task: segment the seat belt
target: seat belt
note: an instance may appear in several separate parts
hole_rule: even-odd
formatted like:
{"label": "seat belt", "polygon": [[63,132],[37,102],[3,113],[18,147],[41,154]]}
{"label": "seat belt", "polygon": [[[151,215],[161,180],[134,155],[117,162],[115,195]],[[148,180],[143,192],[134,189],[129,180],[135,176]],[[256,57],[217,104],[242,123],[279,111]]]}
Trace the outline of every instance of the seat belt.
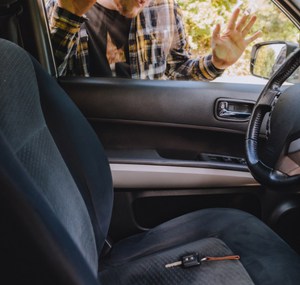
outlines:
{"label": "seat belt", "polygon": [[111,238],[107,236],[104,243],[100,256],[100,258],[102,258],[108,254],[111,250],[113,246],[113,242]]}

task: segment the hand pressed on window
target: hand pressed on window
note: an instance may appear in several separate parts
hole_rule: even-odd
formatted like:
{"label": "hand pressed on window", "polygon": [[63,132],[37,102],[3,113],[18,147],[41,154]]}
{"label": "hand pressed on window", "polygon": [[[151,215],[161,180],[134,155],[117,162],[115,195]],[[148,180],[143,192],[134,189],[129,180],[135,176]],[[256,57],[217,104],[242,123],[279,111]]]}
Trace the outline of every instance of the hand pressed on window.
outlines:
{"label": "hand pressed on window", "polygon": [[251,16],[249,20],[249,14],[245,13],[237,23],[238,16],[239,18],[240,9],[236,9],[233,13],[225,31],[222,35],[221,32],[221,27],[219,23],[213,31],[212,38],[212,62],[216,68],[224,69],[235,63],[240,57],[243,53],[247,46],[261,35],[261,31],[257,31],[252,36],[246,37],[254,24],[256,20],[256,16]]}

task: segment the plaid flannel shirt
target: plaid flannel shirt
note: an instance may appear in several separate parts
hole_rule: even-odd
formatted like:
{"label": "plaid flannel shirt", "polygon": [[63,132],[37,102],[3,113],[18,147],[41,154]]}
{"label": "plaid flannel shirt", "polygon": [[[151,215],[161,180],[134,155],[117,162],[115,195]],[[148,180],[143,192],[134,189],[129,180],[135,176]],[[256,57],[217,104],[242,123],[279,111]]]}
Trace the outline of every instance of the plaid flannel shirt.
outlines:
{"label": "plaid flannel shirt", "polygon": [[[195,59],[191,58],[183,24],[181,11],[177,3],[173,0],[153,0],[138,16],[133,19],[130,29],[128,42],[129,46],[129,59],[132,78],[139,79],[169,79],[200,80],[205,81],[212,80],[221,75],[224,71],[214,67],[211,61],[211,55],[201,56]],[[50,29],[53,48],[59,76],[72,75],[89,76],[88,63],[88,35],[86,30],[81,26],[83,22],[89,20],[84,17],[80,17],[69,12],[57,6],[56,0],[46,0],[46,7],[50,25]]]}

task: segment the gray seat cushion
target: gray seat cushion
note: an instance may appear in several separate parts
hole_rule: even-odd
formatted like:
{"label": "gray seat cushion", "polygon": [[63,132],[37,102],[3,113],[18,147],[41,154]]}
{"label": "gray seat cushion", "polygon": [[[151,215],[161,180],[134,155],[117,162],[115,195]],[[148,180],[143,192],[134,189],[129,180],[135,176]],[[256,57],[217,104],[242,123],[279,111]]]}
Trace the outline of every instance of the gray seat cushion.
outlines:
{"label": "gray seat cushion", "polygon": [[[164,255],[169,256],[168,250],[172,250],[174,261],[180,256],[185,254],[189,247],[198,241],[206,240],[212,238],[216,238],[226,245],[230,251],[241,256],[240,262],[246,270],[254,284],[272,285],[289,284],[297,284],[300,279],[300,257],[286,243],[267,226],[254,216],[239,210],[221,209],[208,209],[194,212],[177,218],[162,224],[146,233],[144,233],[127,238],[114,245],[112,251],[101,264],[105,276],[104,280],[107,280],[107,275],[110,270],[117,280],[118,277],[113,272],[119,267],[131,268],[135,271],[134,267],[142,260],[145,263],[151,264],[156,262],[160,255]],[[160,266],[156,266],[156,270],[157,274],[167,274],[166,270]],[[143,276],[144,269],[141,269],[136,276]],[[188,280],[175,284],[192,284]],[[125,284],[132,284],[124,282],[122,274],[117,274]],[[228,283],[223,280],[224,284],[234,284],[228,278]],[[163,283],[152,283],[155,284],[165,284]],[[150,284],[141,282],[141,284]],[[168,277],[172,278],[172,274]]]}

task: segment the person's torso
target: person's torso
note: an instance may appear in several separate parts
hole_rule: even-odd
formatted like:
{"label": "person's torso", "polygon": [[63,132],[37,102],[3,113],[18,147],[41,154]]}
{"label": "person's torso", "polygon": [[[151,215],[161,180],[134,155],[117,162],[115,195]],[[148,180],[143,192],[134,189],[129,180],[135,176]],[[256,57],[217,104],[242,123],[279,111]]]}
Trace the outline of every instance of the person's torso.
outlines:
{"label": "person's torso", "polygon": [[110,77],[116,75],[112,67],[116,66],[116,69],[122,70],[120,75],[118,71],[116,76],[146,79],[163,79],[166,68],[167,57],[174,42],[174,31],[176,28],[176,23],[173,11],[174,9],[173,1],[163,0],[157,0],[151,2],[137,17],[131,20],[122,16],[116,11],[107,9],[97,3],[86,14],[88,21],[85,23],[88,35],[89,68],[91,76],[99,76]]}
{"label": "person's torso", "polygon": [[91,76],[98,76],[109,77],[114,76],[116,71],[118,72],[119,65],[121,65],[121,74],[117,74],[117,76],[124,77],[130,77],[128,46],[128,38],[131,22],[131,20],[122,16],[116,11],[110,10],[97,3],[86,13],[88,19],[85,24],[88,35],[89,69]]}

